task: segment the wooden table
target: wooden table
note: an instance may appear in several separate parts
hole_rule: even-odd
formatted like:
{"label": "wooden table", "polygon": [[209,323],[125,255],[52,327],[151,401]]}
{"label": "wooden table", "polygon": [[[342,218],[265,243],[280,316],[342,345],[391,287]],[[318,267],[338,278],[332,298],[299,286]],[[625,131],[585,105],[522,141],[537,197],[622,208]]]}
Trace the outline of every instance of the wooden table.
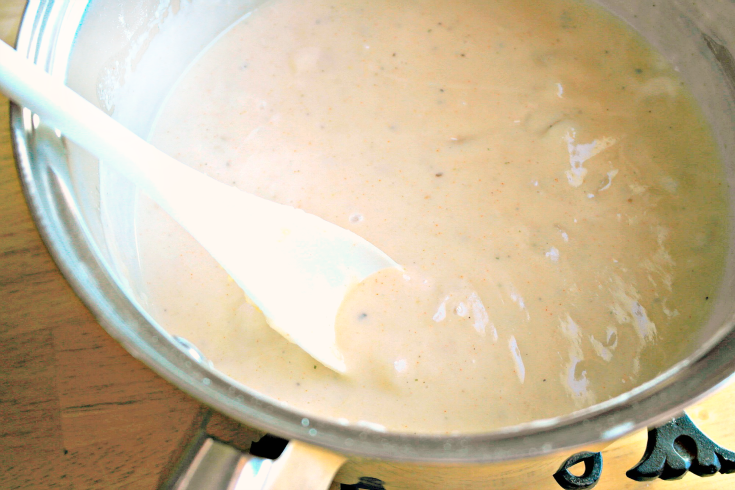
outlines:
{"label": "wooden table", "polygon": [[[117,488],[154,489],[158,486],[209,409],[165,381],[124,351],[97,323],[64,281],[40,240],[23,199],[15,168],[9,133],[7,100],[0,98],[0,489],[21,488]],[[635,483],[623,475],[642,455],[645,445],[645,433],[639,433],[619,441],[605,451],[605,468],[598,489],[683,489],[694,490],[735,488],[735,475],[701,479],[690,474],[678,482]],[[735,450],[735,416],[730,408],[735,402],[735,386],[729,387],[688,411],[703,430],[724,446]],[[208,428],[220,438],[245,448],[261,434],[215,413]],[[23,0],[1,0],[0,5],[0,38],[12,44],[24,4]]]}

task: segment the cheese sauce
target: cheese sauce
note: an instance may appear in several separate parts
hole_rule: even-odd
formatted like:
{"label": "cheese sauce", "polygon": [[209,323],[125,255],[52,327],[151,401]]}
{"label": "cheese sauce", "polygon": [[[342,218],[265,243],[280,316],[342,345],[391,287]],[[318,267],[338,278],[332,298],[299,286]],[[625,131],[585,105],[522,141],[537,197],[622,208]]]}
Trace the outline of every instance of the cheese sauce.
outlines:
{"label": "cheese sauce", "polygon": [[726,186],[714,142],[702,117],[675,71],[623,23],[597,8],[569,0],[438,1],[271,0],[235,25],[203,53],[173,90],[152,133],[152,142],[178,159],[219,180],[274,201],[298,207],[358,233],[405,267],[405,274],[385,270],[359,285],[346,300],[337,320],[338,344],[349,370],[344,376],[328,370],[267,326],[262,315],[204,250],[143,195],[138,202],[137,224],[140,267],[146,281],[145,307],[166,330],[195,344],[219,370],[252,389],[311,414],[372,428],[426,433],[477,432],[568,413],[628,391],[681,360],[720,283],[727,243]]}

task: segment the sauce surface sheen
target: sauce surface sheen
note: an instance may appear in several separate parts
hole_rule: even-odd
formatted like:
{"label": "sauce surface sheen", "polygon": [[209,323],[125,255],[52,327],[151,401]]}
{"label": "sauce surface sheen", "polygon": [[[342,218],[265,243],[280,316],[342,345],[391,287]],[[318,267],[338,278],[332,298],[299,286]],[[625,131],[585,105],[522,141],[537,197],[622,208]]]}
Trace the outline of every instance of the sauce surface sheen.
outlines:
{"label": "sauce surface sheen", "polygon": [[301,208],[362,235],[406,268],[405,277],[390,270],[367,279],[347,299],[337,319],[338,343],[349,369],[345,376],[329,371],[268,327],[260,313],[209,255],[143,195],[138,201],[137,234],[146,308],[165,329],[194,343],[219,370],[252,389],[311,414],[380,429],[428,433],[478,432],[569,413],[628,391],[679,361],[706,315],[720,282],[726,249],[727,213],[724,178],[713,139],[693,100],[671,66],[617,19],[597,8],[573,1],[437,1],[271,0],[235,25],[201,56],[174,89],[152,133],[151,142],[178,159],[222,181],[271,200]]}

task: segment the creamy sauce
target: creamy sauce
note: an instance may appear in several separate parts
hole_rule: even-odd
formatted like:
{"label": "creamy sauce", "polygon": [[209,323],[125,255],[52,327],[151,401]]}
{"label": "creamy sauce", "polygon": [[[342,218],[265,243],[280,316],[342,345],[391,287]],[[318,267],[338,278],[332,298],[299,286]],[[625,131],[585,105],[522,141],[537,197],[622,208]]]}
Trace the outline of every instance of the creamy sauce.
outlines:
{"label": "creamy sauce", "polygon": [[205,251],[143,195],[138,202],[139,265],[147,283],[142,302],[163,327],[195,344],[216,368],[254,390],[309,413],[371,428],[418,432],[477,432],[572,412],[630,390],[680,360],[706,316],[721,277],[727,237],[725,186],[714,143],[699,112],[673,69],[621,23],[600,10],[572,1],[314,1],[272,0],[247,17],[209,48],[175,87],[153,131],[153,143],[188,164],[220,180],[269,199],[303,209],[358,233],[406,267],[405,275],[390,270],[367,279],[347,298],[337,320],[338,344],[349,370],[345,376],[328,370],[267,326],[262,315]]}

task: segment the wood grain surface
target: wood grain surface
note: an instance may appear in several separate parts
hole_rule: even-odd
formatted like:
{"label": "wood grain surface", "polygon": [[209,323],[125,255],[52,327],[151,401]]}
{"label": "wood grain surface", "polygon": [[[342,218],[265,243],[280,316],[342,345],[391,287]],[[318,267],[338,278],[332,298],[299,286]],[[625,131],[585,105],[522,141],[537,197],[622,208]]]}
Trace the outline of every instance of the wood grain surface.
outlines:
{"label": "wood grain surface", "polygon": [[[111,339],[73,293],[50,258],[37,233],[26,206],[16,172],[9,133],[7,99],[0,97],[0,489],[74,488],[79,489],[111,488],[156,489],[209,409],[154,374]],[[735,475],[702,479],[690,474],[678,482],[635,483],[623,475],[642,455],[645,445],[645,432],[618,441],[604,451],[605,467],[598,489],[640,489],[697,490],[735,488]],[[735,448],[735,414],[732,409],[735,398],[735,387],[731,386],[692,408],[689,413],[705,432],[726,447]],[[214,413],[208,427],[210,432],[245,449],[262,433]],[[0,38],[12,44],[25,2],[20,0],[0,0]]]}

